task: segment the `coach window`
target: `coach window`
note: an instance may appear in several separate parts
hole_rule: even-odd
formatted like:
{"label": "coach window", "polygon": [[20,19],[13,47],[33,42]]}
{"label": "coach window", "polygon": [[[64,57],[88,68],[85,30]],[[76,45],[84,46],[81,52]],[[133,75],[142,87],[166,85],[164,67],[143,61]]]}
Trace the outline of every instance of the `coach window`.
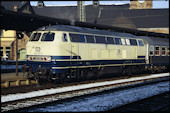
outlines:
{"label": "coach window", "polygon": [[10,57],[11,49],[10,47],[7,47],[5,48],[6,54],[8,57],[9,58]]}
{"label": "coach window", "polygon": [[121,45],[121,41],[120,38],[115,38],[115,40],[116,44]]}
{"label": "coach window", "polygon": [[155,56],[159,56],[160,54],[160,47],[156,46],[155,49]]}
{"label": "coach window", "polygon": [[106,42],[105,37],[101,36],[95,36],[96,42],[97,43],[106,44]]}
{"label": "coach window", "polygon": [[56,34],[52,33],[48,32],[50,33],[44,33],[41,39],[41,41],[53,41],[54,39],[54,35]]}
{"label": "coach window", "polygon": [[162,47],[161,51],[161,55],[164,56],[166,55],[166,48],[164,47]]}
{"label": "coach window", "polygon": [[126,45],[125,39],[123,38],[121,38],[122,45]]}
{"label": "coach window", "polygon": [[32,34],[29,41],[38,41],[41,35],[41,33],[36,33]]}
{"label": "coach window", "polygon": [[138,45],[140,46],[144,46],[144,44],[142,40],[138,40]]}
{"label": "coach window", "polygon": [[130,45],[130,40],[129,39],[125,39],[127,45]]}
{"label": "coach window", "polygon": [[153,56],[154,54],[154,47],[152,46],[149,47],[149,52],[150,56]]}
{"label": "coach window", "polygon": [[114,44],[115,42],[114,43],[114,38],[112,37],[108,37],[106,38],[107,40],[107,44]]}
{"label": "coach window", "polygon": [[95,43],[94,40],[94,36],[90,35],[86,35],[87,44],[88,43]]}
{"label": "coach window", "polygon": [[134,39],[128,39],[130,40],[130,44],[133,45],[137,45],[137,41]]}
{"label": "coach window", "polygon": [[68,41],[67,37],[68,36],[64,33],[62,38],[63,42],[67,42]]}

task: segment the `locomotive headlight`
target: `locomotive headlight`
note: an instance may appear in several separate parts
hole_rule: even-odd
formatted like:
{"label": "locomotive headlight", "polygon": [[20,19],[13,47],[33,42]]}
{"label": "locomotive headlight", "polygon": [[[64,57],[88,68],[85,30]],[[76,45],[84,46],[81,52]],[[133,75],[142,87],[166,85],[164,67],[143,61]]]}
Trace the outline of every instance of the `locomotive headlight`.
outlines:
{"label": "locomotive headlight", "polygon": [[33,58],[34,57],[30,56],[26,59],[31,60],[33,60]]}
{"label": "locomotive headlight", "polygon": [[51,61],[51,57],[47,57],[47,61]]}

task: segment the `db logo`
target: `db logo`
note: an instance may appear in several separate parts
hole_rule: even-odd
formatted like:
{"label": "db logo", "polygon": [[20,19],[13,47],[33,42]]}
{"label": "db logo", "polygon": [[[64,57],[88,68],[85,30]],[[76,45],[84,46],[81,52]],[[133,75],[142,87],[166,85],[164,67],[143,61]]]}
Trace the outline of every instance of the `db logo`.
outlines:
{"label": "db logo", "polygon": [[36,47],[35,50],[36,52],[40,52],[40,47]]}

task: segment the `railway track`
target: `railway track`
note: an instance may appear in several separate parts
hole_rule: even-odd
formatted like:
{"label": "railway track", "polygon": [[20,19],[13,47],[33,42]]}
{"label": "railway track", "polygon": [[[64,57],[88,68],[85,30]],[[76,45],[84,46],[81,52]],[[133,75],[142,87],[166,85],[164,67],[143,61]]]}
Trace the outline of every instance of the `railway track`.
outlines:
{"label": "railway track", "polygon": [[113,80],[112,82],[112,80],[101,82],[82,84],[78,84],[70,86],[59,87],[50,89],[37,91],[26,93],[16,94],[2,95],[1,98],[1,112],[17,110],[18,109],[24,108],[37,105],[55,101],[63,99],[75,97],[90,94],[104,91],[106,90],[123,88],[128,87],[134,87],[138,85],[146,84],[150,83],[157,82],[164,80],[169,80],[169,78],[170,78],[168,73],[163,73],[165,74],[156,74],[151,76],[139,77],[135,77],[127,79]]}
{"label": "railway track", "polygon": [[160,94],[147,98],[141,100],[128,104],[121,106],[107,111],[110,112],[134,112],[138,111],[147,112],[168,112],[170,111],[169,106],[170,105],[169,100],[169,96],[170,92],[169,91],[161,94]]}

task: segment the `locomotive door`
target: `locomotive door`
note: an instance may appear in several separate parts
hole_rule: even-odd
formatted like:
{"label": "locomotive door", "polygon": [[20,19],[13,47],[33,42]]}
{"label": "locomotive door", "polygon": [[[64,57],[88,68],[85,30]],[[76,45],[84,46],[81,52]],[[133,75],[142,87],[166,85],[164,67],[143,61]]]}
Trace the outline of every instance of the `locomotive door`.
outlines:
{"label": "locomotive door", "polygon": [[137,47],[133,47],[133,54],[132,52],[133,56],[133,59],[137,59]]}
{"label": "locomotive door", "polygon": [[70,65],[72,69],[74,66],[74,68],[78,68],[78,64],[79,54],[79,47],[78,43],[72,43],[71,46],[71,57],[72,61]]}

